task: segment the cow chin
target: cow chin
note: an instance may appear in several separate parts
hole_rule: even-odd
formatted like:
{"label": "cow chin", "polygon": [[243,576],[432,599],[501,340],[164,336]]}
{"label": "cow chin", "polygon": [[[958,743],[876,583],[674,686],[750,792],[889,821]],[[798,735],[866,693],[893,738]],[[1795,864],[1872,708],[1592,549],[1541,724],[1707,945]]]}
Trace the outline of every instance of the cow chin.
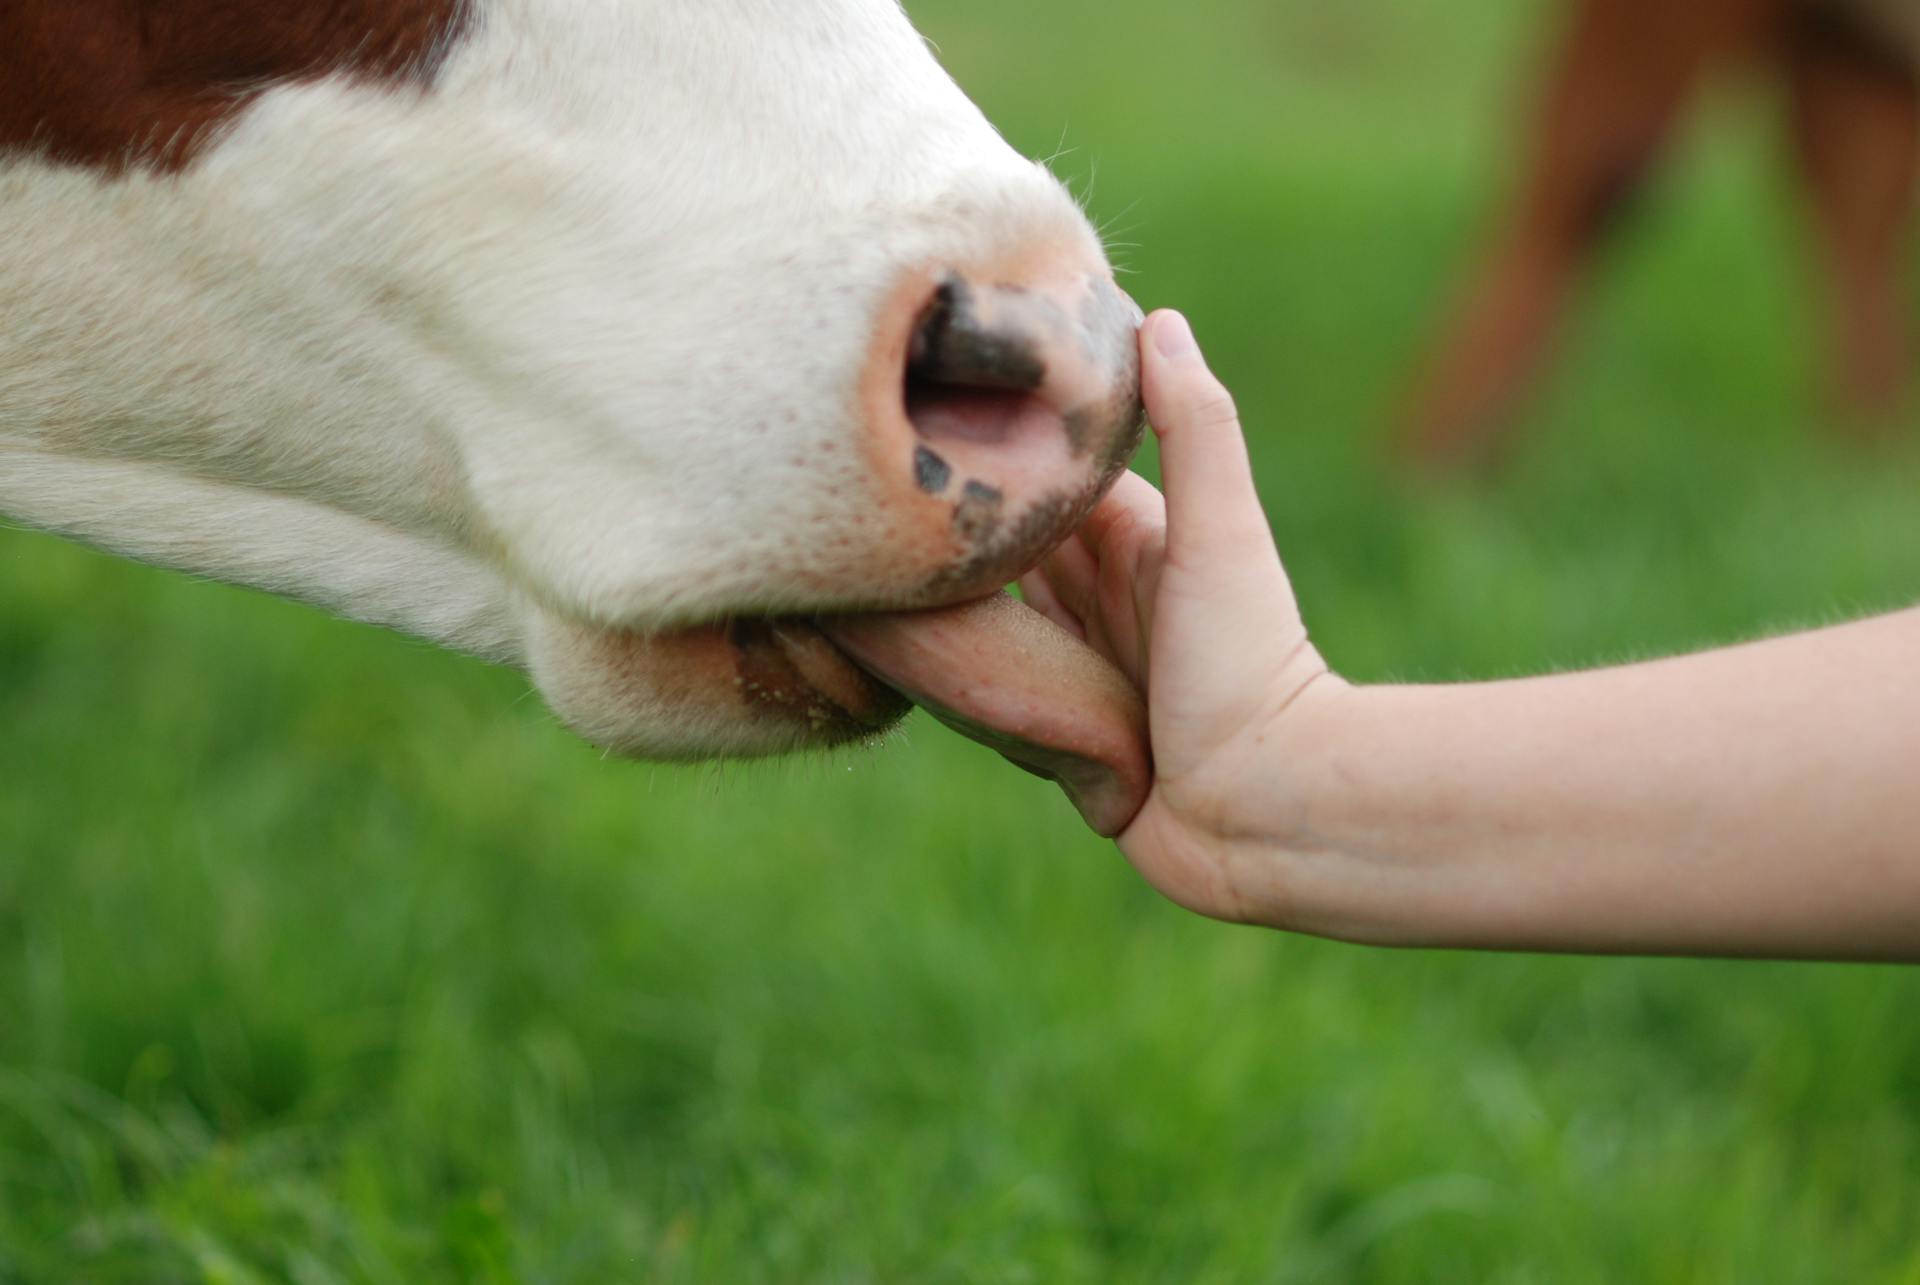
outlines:
{"label": "cow chin", "polygon": [[655,759],[759,757],[874,739],[903,718],[911,704],[852,663],[812,625],[799,618],[743,618],[662,634],[596,628],[540,611],[530,631],[530,669],[543,697],[563,722],[590,742],[617,753]]}

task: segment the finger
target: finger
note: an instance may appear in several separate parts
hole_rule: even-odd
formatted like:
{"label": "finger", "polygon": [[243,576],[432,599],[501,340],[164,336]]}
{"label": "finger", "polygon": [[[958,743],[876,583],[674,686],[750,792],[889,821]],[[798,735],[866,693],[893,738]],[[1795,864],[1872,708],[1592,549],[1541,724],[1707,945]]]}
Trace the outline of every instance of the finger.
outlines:
{"label": "finger", "polygon": [[1089,551],[1095,568],[1093,597],[1100,628],[1099,648],[1139,685],[1144,686],[1146,638],[1166,533],[1166,511],[1163,496],[1143,478],[1130,472],[1123,475],[1080,528],[1079,534]]}
{"label": "finger", "polygon": [[1080,535],[1096,559],[1103,561],[1109,556],[1109,547],[1120,541],[1163,538],[1167,522],[1166,502],[1159,492],[1137,473],[1125,472],[1082,524]]}
{"label": "finger", "polygon": [[1096,586],[1098,566],[1077,531],[1048,553],[1036,570],[1044,578],[1054,601],[1063,612],[1077,622],[1084,638],[1096,624],[1097,603]]}
{"label": "finger", "polygon": [[1218,565],[1232,566],[1255,551],[1271,547],[1271,532],[1254,484],[1246,446],[1233,397],[1209,369],[1186,320],[1178,313],[1165,309],[1150,316],[1142,333],[1143,386],[1149,417],[1160,440],[1163,478],[1166,490],[1168,558],[1176,565],[1193,570]]}
{"label": "finger", "polygon": [[1146,675],[1143,661],[1145,648],[1144,626],[1137,611],[1133,580],[1135,558],[1108,558],[1101,562],[1096,590],[1099,601],[1100,636],[1096,643],[1098,649],[1138,686],[1144,688]]}
{"label": "finger", "polygon": [[1049,581],[1043,564],[1024,575],[1017,581],[1023,601],[1046,617],[1084,642],[1087,636],[1081,622],[1060,600]]}

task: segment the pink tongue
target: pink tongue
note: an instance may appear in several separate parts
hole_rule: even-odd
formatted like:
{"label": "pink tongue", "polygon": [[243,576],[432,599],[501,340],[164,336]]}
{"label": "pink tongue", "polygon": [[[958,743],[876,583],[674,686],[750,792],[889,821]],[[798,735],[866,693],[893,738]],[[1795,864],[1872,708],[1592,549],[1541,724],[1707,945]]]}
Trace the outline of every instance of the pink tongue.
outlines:
{"label": "pink tongue", "polygon": [[1151,780],[1144,707],[1135,689],[1116,669],[1073,636],[1007,594],[935,611],[843,617],[818,622],[830,638],[862,667],[923,706],[949,726],[994,749],[1028,770],[1058,781],[1091,826],[1103,835],[1116,835],[1129,824],[1145,800]]}

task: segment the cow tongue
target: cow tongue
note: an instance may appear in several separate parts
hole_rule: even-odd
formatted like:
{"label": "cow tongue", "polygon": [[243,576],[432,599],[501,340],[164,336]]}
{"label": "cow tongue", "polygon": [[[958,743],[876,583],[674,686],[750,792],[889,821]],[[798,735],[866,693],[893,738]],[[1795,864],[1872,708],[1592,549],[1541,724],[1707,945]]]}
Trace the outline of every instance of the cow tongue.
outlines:
{"label": "cow tongue", "polygon": [[1144,706],[1136,690],[1114,667],[1069,633],[1005,593],[976,602],[931,611],[861,615],[820,620],[819,627],[854,661],[961,733],[992,748],[1024,768],[1059,783],[1094,830],[1111,837],[1126,828],[1143,804],[1151,781]]}

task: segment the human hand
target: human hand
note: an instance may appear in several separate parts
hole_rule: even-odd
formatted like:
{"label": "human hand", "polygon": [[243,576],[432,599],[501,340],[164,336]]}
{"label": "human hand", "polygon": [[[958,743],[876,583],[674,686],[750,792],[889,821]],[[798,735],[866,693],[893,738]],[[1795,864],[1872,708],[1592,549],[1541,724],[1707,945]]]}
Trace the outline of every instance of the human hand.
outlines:
{"label": "human hand", "polygon": [[1166,496],[1131,474],[1022,585],[1034,613],[994,599],[916,617],[855,617],[831,635],[859,660],[963,731],[1062,784],[1086,817],[1166,896],[1201,914],[1357,941],[1402,945],[1920,960],[1920,799],[1910,782],[1920,698],[1912,661],[1920,642],[1920,609],[1754,644],[1628,666],[1498,682],[1351,687],[1330,672],[1308,639],[1254,489],[1235,409],[1176,314],[1159,313],[1142,330],[1144,397],[1161,442]]}
{"label": "human hand", "polygon": [[1111,660],[1146,694],[1155,777],[1148,801],[1118,841],[1124,853],[1155,887],[1187,908],[1220,918],[1273,923],[1282,918],[1274,876],[1274,849],[1298,845],[1300,820],[1287,792],[1288,749],[1303,700],[1344,691],[1310,642],[1256,492],[1234,400],[1209,369],[1183,316],[1166,310],[1150,316],[1141,334],[1145,400],[1160,445],[1165,496],[1136,474],[1127,473],[1079,530],[1019,583],[1026,601]]}

